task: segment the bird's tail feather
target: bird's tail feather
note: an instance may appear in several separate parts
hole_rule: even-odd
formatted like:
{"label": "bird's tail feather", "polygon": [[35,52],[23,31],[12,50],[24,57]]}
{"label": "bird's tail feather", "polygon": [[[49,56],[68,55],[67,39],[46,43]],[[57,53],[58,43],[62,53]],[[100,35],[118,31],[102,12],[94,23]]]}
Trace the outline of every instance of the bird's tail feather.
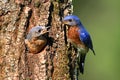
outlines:
{"label": "bird's tail feather", "polygon": [[91,49],[94,55],[96,55],[94,49]]}
{"label": "bird's tail feather", "polygon": [[80,54],[79,58],[80,57],[79,61],[80,60],[78,64],[79,64],[79,68],[81,73],[83,74],[84,72],[84,65],[86,54]]}

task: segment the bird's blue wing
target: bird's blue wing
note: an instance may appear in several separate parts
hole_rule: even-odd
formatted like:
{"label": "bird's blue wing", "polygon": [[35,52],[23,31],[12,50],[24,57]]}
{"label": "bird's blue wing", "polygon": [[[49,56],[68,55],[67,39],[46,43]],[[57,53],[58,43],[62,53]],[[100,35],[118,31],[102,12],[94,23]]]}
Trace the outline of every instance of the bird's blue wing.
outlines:
{"label": "bird's blue wing", "polygon": [[92,50],[95,55],[95,53],[93,47],[91,38],[88,32],[84,29],[78,31],[80,35],[79,34],[80,39],[86,46]]}

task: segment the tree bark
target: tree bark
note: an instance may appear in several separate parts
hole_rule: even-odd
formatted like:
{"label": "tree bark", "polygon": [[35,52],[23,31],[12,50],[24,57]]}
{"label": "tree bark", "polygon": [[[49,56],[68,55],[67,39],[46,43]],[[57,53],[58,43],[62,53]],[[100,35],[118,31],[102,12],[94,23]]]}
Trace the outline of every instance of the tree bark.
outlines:
{"label": "tree bark", "polygon": [[[48,80],[52,79],[53,80],[70,80],[71,78],[69,63],[69,59],[67,49],[66,30],[63,26],[61,22],[64,16],[72,13],[72,0],[0,0],[0,80]],[[25,38],[27,34],[32,27],[37,26],[37,25],[44,26],[50,26],[48,37],[48,43],[46,46],[40,53],[36,54],[29,53],[26,49],[25,40]]]}

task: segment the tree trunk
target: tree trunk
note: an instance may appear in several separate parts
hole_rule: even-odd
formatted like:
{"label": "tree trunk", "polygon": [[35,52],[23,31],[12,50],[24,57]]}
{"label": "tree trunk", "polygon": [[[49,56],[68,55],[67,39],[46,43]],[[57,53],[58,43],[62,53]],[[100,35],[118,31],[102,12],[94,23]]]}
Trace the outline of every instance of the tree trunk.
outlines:
{"label": "tree trunk", "polygon": [[[61,21],[64,16],[72,13],[72,4],[71,0],[0,0],[0,80],[48,80],[46,79],[51,80],[49,79],[56,80],[70,80],[71,78],[69,63],[69,59],[66,44],[67,46],[66,34],[66,30],[63,26],[61,22]],[[26,36],[29,31],[32,27],[37,26],[37,25],[44,26],[50,26],[48,37],[48,43],[46,47],[40,53],[36,54],[30,53],[26,50],[25,39]]]}

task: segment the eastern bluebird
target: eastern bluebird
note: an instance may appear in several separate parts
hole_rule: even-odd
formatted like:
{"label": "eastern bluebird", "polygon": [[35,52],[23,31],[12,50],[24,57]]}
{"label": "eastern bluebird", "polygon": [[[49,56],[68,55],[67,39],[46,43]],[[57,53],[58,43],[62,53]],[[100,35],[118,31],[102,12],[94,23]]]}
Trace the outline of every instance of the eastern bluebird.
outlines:
{"label": "eastern bluebird", "polygon": [[64,16],[63,23],[66,24],[68,27],[68,42],[70,42],[77,50],[79,54],[78,55],[78,59],[80,59],[78,63],[80,71],[83,75],[84,71],[84,63],[86,55],[87,51],[88,53],[89,47],[91,49],[95,56],[95,52],[93,48],[92,41],[90,35],[86,30],[80,21],[80,20],[77,16],[73,15],[69,15],[65,17]]}
{"label": "eastern bluebird", "polygon": [[45,36],[44,35],[46,32],[47,34],[47,28],[46,28],[42,26],[36,26],[32,28],[29,32],[25,40],[25,42],[27,45],[29,51],[33,53],[37,53],[41,51],[45,46],[47,42],[47,40]]}

